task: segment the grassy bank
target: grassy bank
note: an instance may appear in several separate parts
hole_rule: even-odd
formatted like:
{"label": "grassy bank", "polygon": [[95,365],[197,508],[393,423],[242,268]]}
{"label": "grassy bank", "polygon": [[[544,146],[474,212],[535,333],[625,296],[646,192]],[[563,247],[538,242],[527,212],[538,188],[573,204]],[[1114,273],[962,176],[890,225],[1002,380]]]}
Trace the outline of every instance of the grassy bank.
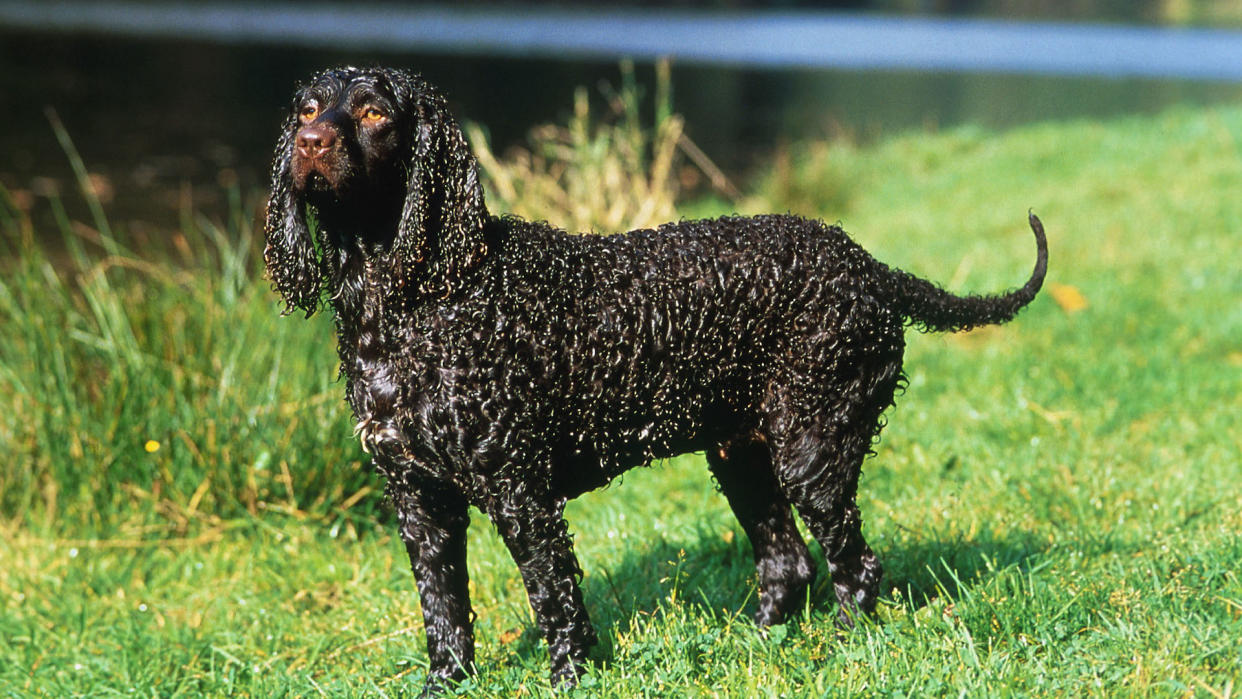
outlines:
{"label": "grassy bank", "polygon": [[[990,292],[1020,283],[1034,258],[1023,215],[1033,207],[1048,227],[1053,263],[1047,292],[1013,324],[955,336],[910,336],[908,388],[863,476],[860,499],[867,536],[887,566],[879,623],[843,637],[831,630],[830,588],[822,579],[803,619],[764,637],[747,620],[755,605],[749,547],[696,455],[627,475],[623,484],[571,503],[568,516],[587,575],[583,587],[602,641],[582,696],[805,696],[854,694],[1231,695],[1242,682],[1242,542],[1242,278],[1236,261],[1242,210],[1242,108],[1096,123],[1045,124],[1000,134],[970,129],[897,137],[871,146],[811,145],[784,158],[741,206],[748,211],[791,210],[840,222],[880,258],[961,291]],[[377,696],[402,694],[420,685],[425,661],[415,587],[341,400],[329,319],[277,318],[278,304],[261,276],[248,216],[217,223],[189,220],[157,256],[138,244],[128,251],[106,236],[106,220],[64,225],[66,247],[51,258],[11,197],[0,214],[8,246],[0,297],[0,695]],[[469,689],[480,697],[546,692],[545,661],[515,568],[485,520],[476,513],[471,528],[471,568],[483,673]],[[692,203],[683,214],[724,213]]]}

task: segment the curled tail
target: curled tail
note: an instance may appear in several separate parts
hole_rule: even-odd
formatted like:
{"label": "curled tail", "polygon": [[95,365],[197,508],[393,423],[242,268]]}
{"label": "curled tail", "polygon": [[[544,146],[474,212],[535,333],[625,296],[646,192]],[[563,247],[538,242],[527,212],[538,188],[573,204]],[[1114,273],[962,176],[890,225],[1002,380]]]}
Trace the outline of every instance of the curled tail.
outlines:
{"label": "curled tail", "polygon": [[974,295],[958,296],[950,293],[930,282],[898,270],[892,270],[890,297],[901,314],[924,332],[956,332],[982,325],[1003,323],[1012,319],[1019,311],[1033,300],[1043,283],[1047,268],[1047,240],[1040,220],[1031,212],[1029,222],[1037,242],[1037,259],[1031,276],[1023,286],[1005,294],[981,296]]}

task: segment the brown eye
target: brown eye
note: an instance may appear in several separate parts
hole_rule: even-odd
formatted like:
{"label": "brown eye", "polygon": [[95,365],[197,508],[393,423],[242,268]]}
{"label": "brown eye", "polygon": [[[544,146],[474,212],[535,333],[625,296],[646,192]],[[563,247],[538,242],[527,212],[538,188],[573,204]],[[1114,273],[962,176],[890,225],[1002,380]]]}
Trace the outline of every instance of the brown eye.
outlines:
{"label": "brown eye", "polygon": [[301,108],[299,112],[299,118],[304,122],[309,122],[318,116],[319,112],[318,104],[310,103]]}
{"label": "brown eye", "polygon": [[362,118],[364,122],[371,124],[377,124],[381,123],[387,119],[386,113],[375,107],[368,107],[363,111]]}

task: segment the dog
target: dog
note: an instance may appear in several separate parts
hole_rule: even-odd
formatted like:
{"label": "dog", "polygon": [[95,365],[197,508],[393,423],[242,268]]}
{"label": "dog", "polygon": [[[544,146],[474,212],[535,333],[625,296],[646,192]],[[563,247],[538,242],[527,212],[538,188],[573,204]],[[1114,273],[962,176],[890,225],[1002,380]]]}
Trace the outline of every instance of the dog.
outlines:
{"label": "dog", "polygon": [[1036,297],[1047,271],[1047,241],[1039,219],[1028,216],[1038,246],[1034,272],[1018,289],[995,296],[958,296],[876,260],[837,227],[787,214],[679,222],[613,235],[572,235],[544,224],[488,213],[474,156],[440,93],[417,75],[394,69],[341,67],[323,71],[298,89],[275,152],[266,222],[265,266],[289,313],[332,309],[342,373],[362,446],[385,477],[421,597],[429,659],[428,690],[476,671],[466,561],[467,506],[474,505],[490,518],[516,562],[549,651],[553,685],[574,683],[596,638],[578,585],[582,575],[562,513],[567,500],[606,484],[627,469],[677,454],[700,451],[753,547],[760,592],[756,623],[778,625],[806,601],[816,568],[793,519],[795,509],[824,551],[843,628],[875,609],[882,565],[864,540],[855,499],[860,467],[882,428],[881,416],[903,383],[904,327],[951,332],[1008,321]]}

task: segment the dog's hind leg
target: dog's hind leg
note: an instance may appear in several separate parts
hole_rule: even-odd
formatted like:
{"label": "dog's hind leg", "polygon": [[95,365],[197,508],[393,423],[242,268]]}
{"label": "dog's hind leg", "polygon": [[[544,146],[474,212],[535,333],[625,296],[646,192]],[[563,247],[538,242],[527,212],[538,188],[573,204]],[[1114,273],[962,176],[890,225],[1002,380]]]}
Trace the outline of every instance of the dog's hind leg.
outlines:
{"label": "dog's hind leg", "polygon": [[754,619],[759,626],[768,626],[782,623],[789,614],[805,603],[807,591],[815,576],[815,568],[807,547],[796,527],[791,508],[772,472],[769,445],[758,440],[728,444],[707,451],[707,459],[712,472],[752,545],[759,582],[759,607]]}
{"label": "dog's hind leg", "polygon": [[889,405],[900,378],[900,362],[874,364],[870,370],[862,369],[854,379],[820,395],[831,396],[829,404],[816,411],[802,411],[797,406],[808,406],[808,400],[781,401],[783,415],[774,416],[773,452],[774,468],[784,493],[822,547],[829,568],[838,605],[838,625],[850,629],[859,614],[870,614],[875,610],[882,573],[882,565],[863,537],[861,516],[855,501],[861,466],[881,426],[880,415]]}

